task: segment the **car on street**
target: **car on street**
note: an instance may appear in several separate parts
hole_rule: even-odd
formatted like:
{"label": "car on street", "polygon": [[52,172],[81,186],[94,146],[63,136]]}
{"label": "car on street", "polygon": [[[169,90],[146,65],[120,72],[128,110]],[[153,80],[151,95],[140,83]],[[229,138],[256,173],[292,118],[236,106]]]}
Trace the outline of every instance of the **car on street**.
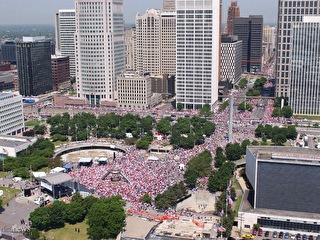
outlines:
{"label": "car on street", "polygon": [[258,236],[262,236],[263,232],[263,231],[260,227],[258,230]]}
{"label": "car on street", "polygon": [[273,238],[277,238],[277,234],[278,236],[277,231],[274,231],[272,236]]}
{"label": "car on street", "polygon": [[243,234],[242,237],[244,239],[254,239],[254,236],[251,234]]}
{"label": "car on street", "polygon": [[252,232],[252,236],[253,234],[254,236],[258,233],[257,232],[256,228],[253,228]]}
{"label": "car on street", "polygon": [[297,234],[296,235],[296,240],[301,240],[301,234],[299,233]]}
{"label": "car on street", "polygon": [[309,235],[308,240],[313,240],[313,238],[314,240],[313,235]]}
{"label": "car on street", "polygon": [[282,233],[284,232],[280,232],[279,234],[279,238],[282,239],[284,234]]}
{"label": "car on street", "polygon": [[307,235],[305,234],[302,235],[302,240],[307,240]]}
{"label": "car on street", "polygon": [[269,237],[270,232],[268,231],[265,232],[265,237]]}
{"label": "car on street", "polygon": [[320,240],[320,235],[318,235],[317,238],[317,240]]}
{"label": "car on street", "polygon": [[285,239],[289,239],[290,235],[289,236],[289,232],[286,232],[284,236]]}

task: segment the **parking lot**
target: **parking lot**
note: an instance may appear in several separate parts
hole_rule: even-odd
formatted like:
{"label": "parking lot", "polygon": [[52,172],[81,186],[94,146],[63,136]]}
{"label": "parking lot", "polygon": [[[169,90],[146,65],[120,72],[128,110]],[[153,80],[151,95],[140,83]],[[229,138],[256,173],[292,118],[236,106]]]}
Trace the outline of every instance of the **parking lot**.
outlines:
{"label": "parking lot", "polygon": [[249,234],[243,234],[242,237],[244,239],[266,240],[277,240],[281,239],[302,240],[320,240],[320,233],[319,235],[315,233],[306,233],[289,231],[281,230],[277,230],[277,231],[270,229],[265,229],[260,228],[259,231],[254,230]]}

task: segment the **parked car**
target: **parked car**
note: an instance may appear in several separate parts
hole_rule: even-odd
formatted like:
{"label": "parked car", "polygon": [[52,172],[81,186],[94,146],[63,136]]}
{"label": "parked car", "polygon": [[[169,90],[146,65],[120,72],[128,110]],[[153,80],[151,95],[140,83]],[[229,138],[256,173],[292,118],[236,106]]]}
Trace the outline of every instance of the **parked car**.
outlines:
{"label": "parked car", "polygon": [[276,230],[275,232],[274,230],[273,234],[273,238],[277,238],[277,234],[278,235]]}
{"label": "parked car", "polygon": [[296,235],[296,240],[301,240],[301,234],[299,233],[297,234]]}
{"label": "parked car", "polygon": [[244,239],[254,239],[254,236],[251,234],[243,234],[242,237]]}
{"label": "parked car", "polygon": [[307,235],[305,234],[302,235],[302,240],[307,240]]}
{"label": "parked car", "polygon": [[289,236],[289,232],[286,232],[284,236],[286,238],[284,239],[289,239],[290,235]]}
{"label": "parked car", "polygon": [[313,238],[314,240],[313,235],[309,235],[308,240],[313,240]]}
{"label": "parked car", "polygon": [[252,232],[252,236],[253,234],[254,236],[258,233],[257,232],[256,228],[253,228]]}
{"label": "parked car", "polygon": [[317,240],[320,240],[320,235],[318,235],[317,238]]}
{"label": "parked car", "polygon": [[282,233],[284,232],[280,232],[279,234],[279,238],[282,239],[284,234]]}
{"label": "parked car", "polygon": [[258,236],[262,236],[263,232],[263,231],[260,227],[258,230]]}
{"label": "parked car", "polygon": [[265,237],[269,237],[270,232],[268,231],[265,232]]}

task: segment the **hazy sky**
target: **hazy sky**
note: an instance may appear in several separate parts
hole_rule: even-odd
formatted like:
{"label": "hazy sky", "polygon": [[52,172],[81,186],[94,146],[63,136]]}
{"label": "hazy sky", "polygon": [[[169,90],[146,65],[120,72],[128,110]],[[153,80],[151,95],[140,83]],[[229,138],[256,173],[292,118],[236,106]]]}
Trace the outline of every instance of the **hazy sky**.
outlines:
{"label": "hazy sky", "polygon": [[[66,8],[74,8],[74,0],[0,0],[0,24],[50,24],[54,25],[54,14],[56,10]],[[238,0],[238,6],[240,6],[241,16],[246,17],[249,15],[264,15],[264,23],[275,23],[277,18],[277,4],[278,0]],[[146,9],[155,8],[162,8],[162,0],[124,0],[125,22],[128,23],[134,23],[136,13],[138,12],[143,13]],[[226,14],[227,8],[230,4],[231,0],[223,0],[223,17],[222,21],[226,23]]]}

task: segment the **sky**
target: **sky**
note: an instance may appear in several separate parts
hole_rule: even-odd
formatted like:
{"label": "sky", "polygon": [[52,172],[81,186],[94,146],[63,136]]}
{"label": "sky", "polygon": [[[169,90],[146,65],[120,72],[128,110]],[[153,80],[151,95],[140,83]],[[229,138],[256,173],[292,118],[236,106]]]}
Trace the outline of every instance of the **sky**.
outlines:
{"label": "sky", "polygon": [[[74,0],[1,0],[0,9],[0,25],[5,24],[54,24],[54,13],[59,9],[70,9],[74,8]],[[240,7],[241,17],[246,17],[250,15],[263,15],[264,19],[264,23],[276,23],[277,17],[277,4],[278,0],[238,0],[238,6]],[[144,13],[146,9],[155,8],[162,9],[162,0],[124,0],[124,9],[125,21],[127,24],[135,22],[135,16],[137,12]],[[230,4],[231,0],[223,0],[223,10],[222,22],[226,23],[226,15],[227,9]]]}

